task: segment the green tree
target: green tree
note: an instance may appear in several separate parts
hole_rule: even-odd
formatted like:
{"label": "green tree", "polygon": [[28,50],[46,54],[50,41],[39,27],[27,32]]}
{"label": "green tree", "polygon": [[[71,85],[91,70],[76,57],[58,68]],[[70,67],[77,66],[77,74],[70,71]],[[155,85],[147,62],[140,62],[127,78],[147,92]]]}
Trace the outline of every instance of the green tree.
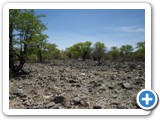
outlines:
{"label": "green tree", "polygon": [[47,46],[46,43],[47,42],[46,39],[47,38],[49,37],[46,35],[41,34],[38,38],[39,38],[39,40],[37,46],[38,49],[37,54],[39,61],[39,62],[43,62],[44,61],[44,57],[43,59],[45,53],[44,53]]}
{"label": "green tree", "polygon": [[18,17],[20,13],[20,10],[16,10],[10,9],[9,12],[9,65],[10,71],[15,71],[16,67],[15,69],[15,65],[14,65],[17,58],[16,59],[15,52],[13,52],[18,50],[16,49],[15,51],[14,48],[14,43],[15,45],[14,40],[15,35],[14,32],[15,28],[16,30],[17,25]]}
{"label": "green tree", "polygon": [[[38,40],[36,38],[42,34],[42,30],[43,31],[47,29],[45,25],[42,23],[41,18],[42,17],[46,17],[42,14],[38,15],[35,14],[34,10],[21,10],[11,9],[9,12],[9,27],[10,35],[9,33],[10,45],[10,70],[15,73],[19,71],[19,70],[24,71],[22,70],[24,63],[25,65],[26,60],[28,57],[30,50]],[[15,56],[17,59],[18,57],[17,61],[13,60]],[[15,49],[17,49],[20,51],[15,51]],[[13,41],[14,39],[14,43]],[[40,42],[40,39],[39,40]],[[14,61],[11,61],[12,60]],[[17,64],[18,63],[20,64]]]}
{"label": "green tree", "polygon": [[109,53],[111,57],[112,60],[118,60],[120,55],[120,53],[119,49],[115,46],[114,46],[112,47],[111,48],[111,49]]}
{"label": "green tree", "polygon": [[60,50],[58,49],[56,44],[52,43],[47,43],[46,46],[43,56],[44,56],[44,58],[50,61],[57,59],[58,59],[60,52]]}
{"label": "green tree", "polygon": [[136,59],[146,60],[145,59],[145,42],[138,42],[136,48],[138,49],[135,51],[135,55]]}
{"label": "green tree", "polygon": [[100,65],[101,61],[102,58],[105,52],[106,47],[104,43],[98,42],[97,41],[94,45],[93,50],[93,54],[92,52],[93,58],[93,59],[98,61],[98,65]]}
{"label": "green tree", "polygon": [[67,53],[70,58],[75,58],[76,59],[81,58],[84,62],[85,59],[90,57],[91,49],[91,45],[92,43],[88,41],[87,41],[83,43],[82,42],[74,44],[74,45],[66,49]]}
{"label": "green tree", "polygon": [[81,44],[81,50],[80,48],[81,54],[80,52],[81,56],[81,57],[83,61],[87,58],[90,58],[91,49],[91,45],[92,43],[88,41],[85,42]]}
{"label": "green tree", "polygon": [[132,51],[134,50],[132,46],[130,45],[122,45],[120,49],[121,56],[123,60],[129,60],[131,57]]}

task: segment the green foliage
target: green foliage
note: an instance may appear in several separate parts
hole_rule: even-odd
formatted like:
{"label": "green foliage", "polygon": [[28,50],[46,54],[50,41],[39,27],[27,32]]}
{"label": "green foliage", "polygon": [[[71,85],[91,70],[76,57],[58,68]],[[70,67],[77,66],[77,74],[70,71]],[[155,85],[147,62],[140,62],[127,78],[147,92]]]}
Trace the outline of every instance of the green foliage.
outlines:
{"label": "green foliage", "polygon": [[[22,69],[26,61],[33,61],[38,62],[53,61],[57,59],[64,60],[69,58],[72,59],[79,59],[79,58],[83,60],[87,59],[91,59],[91,57],[95,60],[97,60],[99,65],[101,63],[101,59],[106,55],[107,57],[108,55],[107,60],[120,60],[120,58],[122,58],[121,60],[145,60],[145,42],[139,42],[138,41],[137,46],[135,51],[131,45],[122,45],[120,49],[115,46],[113,46],[109,52],[105,54],[106,47],[104,43],[98,42],[97,42],[91,47],[92,43],[89,41],[77,43],[72,46],[68,48],[64,51],[60,51],[57,47],[57,45],[53,43],[48,43],[47,40],[48,36],[44,34],[43,30],[47,30],[46,26],[42,23],[41,18],[46,16],[44,14],[36,15],[34,11],[35,10],[26,10],[14,9],[10,9],[9,12],[9,67],[11,72],[15,73]],[[135,67],[131,65],[131,69]]]}
{"label": "green foliage", "polygon": [[133,49],[134,50],[132,46],[130,45],[122,45],[120,49],[120,53],[122,60],[131,60],[132,57],[130,56],[134,56],[132,54]]}
{"label": "green foliage", "polygon": [[84,60],[88,57],[89,58],[91,50],[91,45],[92,43],[88,41],[87,41],[83,43],[82,42],[75,44],[72,46],[66,49],[67,53],[69,58],[73,58],[75,59],[82,58],[80,59]]}
{"label": "green foliage", "polygon": [[[27,59],[34,56],[34,57],[36,56],[32,53],[34,55],[31,55],[31,51],[36,51],[36,47],[41,45],[42,41],[46,39],[47,38],[46,35],[42,34],[43,31],[47,29],[45,25],[41,22],[40,18],[45,16],[43,14],[39,15],[36,15],[34,11],[35,10],[26,10],[14,9],[10,9],[9,14],[9,38],[10,52],[9,56],[10,60],[10,70],[14,72],[19,72],[17,71],[22,70],[23,66]],[[15,64],[18,60],[19,64]],[[13,58],[17,58],[16,60]]]}
{"label": "green foliage", "polygon": [[111,49],[109,53],[111,61],[112,60],[119,60],[120,56],[120,51],[116,46],[112,46],[114,47],[111,47]]}
{"label": "green foliage", "polygon": [[93,50],[93,54],[92,52],[93,58],[94,60],[98,60],[98,64],[100,64],[100,61],[104,55],[104,53],[106,48],[105,44],[100,42],[96,42],[94,45]]}
{"label": "green foliage", "polygon": [[145,42],[138,42],[137,45],[136,49],[137,47],[137,51],[135,53],[135,59],[139,60],[143,60],[144,62],[145,58]]}
{"label": "green foliage", "polygon": [[53,43],[47,43],[46,46],[45,50],[45,54],[44,55],[47,60],[52,60],[50,61],[57,59],[58,59],[60,52],[57,48],[57,45]]}
{"label": "green foliage", "polygon": [[130,45],[122,45],[120,49],[121,53],[125,55],[126,55],[132,52],[133,51],[133,47]]}

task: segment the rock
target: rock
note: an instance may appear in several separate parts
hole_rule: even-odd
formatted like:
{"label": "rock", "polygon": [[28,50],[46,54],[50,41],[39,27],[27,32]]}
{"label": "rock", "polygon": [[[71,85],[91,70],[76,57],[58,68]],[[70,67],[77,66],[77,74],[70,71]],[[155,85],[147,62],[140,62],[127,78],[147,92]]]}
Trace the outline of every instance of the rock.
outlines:
{"label": "rock", "polygon": [[83,98],[80,100],[80,104],[84,107],[88,107],[89,105],[86,100],[87,99]]}
{"label": "rock", "polygon": [[55,109],[59,109],[60,107],[60,105],[58,104],[56,104],[52,107]]}
{"label": "rock", "polygon": [[19,98],[27,97],[25,94],[17,92],[18,93],[13,93],[12,92],[13,96],[21,97]]}
{"label": "rock", "polygon": [[48,80],[52,80],[52,76],[50,74],[48,77]]}
{"label": "rock", "polygon": [[120,109],[129,109],[124,105],[117,105],[117,108]]}
{"label": "rock", "polygon": [[98,91],[101,93],[105,91],[107,89],[103,88],[100,88]]}
{"label": "rock", "polygon": [[64,102],[65,98],[62,96],[56,96],[52,101],[56,103],[54,104],[56,104]]}
{"label": "rock", "polygon": [[103,84],[99,83],[95,82],[93,86],[94,87],[98,87],[102,85]]}
{"label": "rock", "polygon": [[67,82],[72,83],[77,83],[77,82],[73,80],[70,80]]}
{"label": "rock", "polygon": [[76,86],[77,88],[80,87],[81,87],[78,83]]}
{"label": "rock", "polygon": [[128,79],[131,79],[133,77],[129,76],[128,75]]}
{"label": "rock", "polygon": [[85,73],[81,73],[80,75],[85,76],[86,74]]}
{"label": "rock", "polygon": [[[95,62],[92,60],[79,61],[75,60],[71,61],[70,59],[63,61],[59,60],[55,60],[54,66],[53,63],[29,63],[27,62],[24,66],[23,70],[27,72],[30,68],[30,73],[25,75],[22,80],[17,80],[21,75],[18,77],[10,77],[9,84],[9,108],[18,109],[62,109],[60,108],[67,109],[114,109],[112,108],[119,109],[134,109],[138,108],[136,101],[136,95],[138,91],[145,88],[145,66],[144,62],[139,62],[135,61],[135,62],[129,61],[131,62],[122,61],[124,62],[118,61],[120,62],[114,61],[102,60],[102,64],[98,66],[91,66]],[[135,69],[129,69],[129,64],[137,64]],[[118,64],[121,66],[118,69],[113,67]],[[138,65],[140,65],[140,70],[136,69]]]}
{"label": "rock", "polygon": [[80,104],[80,98],[79,97],[75,97],[71,102],[71,104],[76,105]]}
{"label": "rock", "polygon": [[122,86],[123,87],[121,88],[132,89],[132,86],[128,83],[123,83]]}
{"label": "rock", "polygon": [[115,99],[119,96],[116,95],[114,93],[111,97]]}
{"label": "rock", "polygon": [[44,95],[43,97],[44,99],[48,99],[52,98],[52,95]]}
{"label": "rock", "polygon": [[137,68],[139,70],[143,69],[142,68],[141,65],[138,65]]}
{"label": "rock", "polygon": [[98,72],[94,72],[94,75],[98,75],[99,73]]}
{"label": "rock", "polygon": [[114,86],[110,84],[108,84],[108,88],[112,90],[113,88],[114,90]]}
{"label": "rock", "polygon": [[93,109],[102,109],[102,107],[100,106],[93,106]]}
{"label": "rock", "polygon": [[50,108],[54,106],[55,104],[55,102],[51,102],[47,104],[46,107],[46,108]]}

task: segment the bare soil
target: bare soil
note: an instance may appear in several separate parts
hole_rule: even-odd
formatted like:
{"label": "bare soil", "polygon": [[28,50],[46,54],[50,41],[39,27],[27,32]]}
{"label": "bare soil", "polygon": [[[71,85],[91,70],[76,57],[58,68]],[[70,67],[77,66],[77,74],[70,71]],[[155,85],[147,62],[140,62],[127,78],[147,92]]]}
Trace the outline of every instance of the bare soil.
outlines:
{"label": "bare soil", "polygon": [[136,96],[139,91],[145,87],[145,64],[142,62],[116,62],[104,61],[99,67],[94,61],[88,60],[84,61],[72,60],[67,60],[65,61],[57,61],[54,63],[26,63],[24,67],[24,71],[28,72],[28,74],[23,74],[16,77],[10,77],[9,86],[9,105],[10,109],[135,109],[139,108],[136,102]]}

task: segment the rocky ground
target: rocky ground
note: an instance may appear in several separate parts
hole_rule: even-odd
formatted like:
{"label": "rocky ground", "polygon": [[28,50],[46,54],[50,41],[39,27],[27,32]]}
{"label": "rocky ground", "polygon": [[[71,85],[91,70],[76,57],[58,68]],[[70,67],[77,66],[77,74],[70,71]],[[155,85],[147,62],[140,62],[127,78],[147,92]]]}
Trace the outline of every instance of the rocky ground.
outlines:
{"label": "rocky ground", "polygon": [[91,61],[80,61],[70,60],[66,61],[58,61],[54,63],[26,63],[23,69],[29,73],[25,74],[12,78],[10,76],[9,91],[9,105],[10,109],[135,109],[139,108],[136,102],[136,96],[139,91],[144,88],[145,82],[145,67],[144,63],[140,62],[107,62],[103,62],[99,67],[95,62]]}

